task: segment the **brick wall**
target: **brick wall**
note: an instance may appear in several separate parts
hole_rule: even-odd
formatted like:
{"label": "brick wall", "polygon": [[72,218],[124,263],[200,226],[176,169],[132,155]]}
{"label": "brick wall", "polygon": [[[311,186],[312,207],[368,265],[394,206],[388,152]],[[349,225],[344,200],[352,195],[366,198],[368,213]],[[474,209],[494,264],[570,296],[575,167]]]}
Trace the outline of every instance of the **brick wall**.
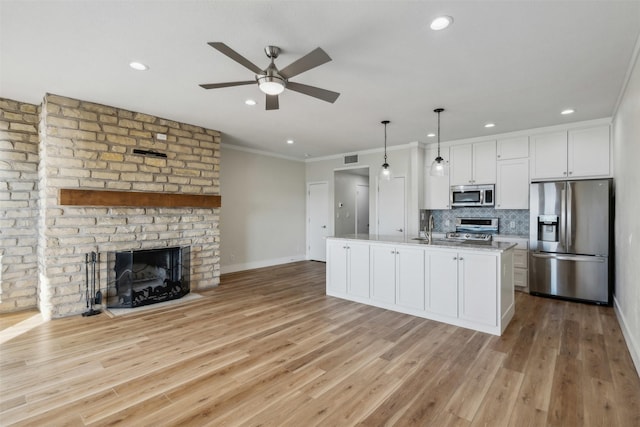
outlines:
{"label": "brick wall", "polygon": [[0,99],[0,312],[5,312],[37,307],[37,289],[38,281],[36,252],[38,204],[37,186],[38,150],[38,106],[6,99]]}
{"label": "brick wall", "polygon": [[[219,194],[220,132],[130,111],[49,94],[44,99],[39,127],[40,137],[40,167],[39,171],[40,221],[38,243],[40,282],[39,306],[45,318],[71,315],[85,311],[84,288],[84,255],[94,250],[101,256],[100,279],[103,292],[106,288],[106,253],[110,251],[178,246],[191,246],[191,290],[215,287],[219,282],[219,209],[169,208],[100,208],[60,206],[57,199],[59,188],[69,188],[142,191],[199,194]],[[132,154],[134,148],[158,151],[168,154],[166,159]],[[167,141],[158,140],[157,133],[167,134]]]}

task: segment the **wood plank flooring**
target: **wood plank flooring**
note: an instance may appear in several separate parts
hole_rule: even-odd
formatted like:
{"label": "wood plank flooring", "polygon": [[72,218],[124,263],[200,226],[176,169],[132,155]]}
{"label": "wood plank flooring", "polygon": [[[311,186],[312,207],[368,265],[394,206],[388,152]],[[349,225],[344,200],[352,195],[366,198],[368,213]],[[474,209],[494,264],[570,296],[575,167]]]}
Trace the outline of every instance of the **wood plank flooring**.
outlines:
{"label": "wood plank flooring", "polygon": [[0,345],[0,425],[57,426],[111,425],[348,426],[410,425],[429,426],[640,426],[640,383],[612,309],[516,294],[516,315],[502,338],[325,296],[325,264],[313,262],[297,263],[226,275],[218,288],[203,293],[204,297],[185,304],[112,318],[104,314],[88,318],[77,316],[44,323]]}

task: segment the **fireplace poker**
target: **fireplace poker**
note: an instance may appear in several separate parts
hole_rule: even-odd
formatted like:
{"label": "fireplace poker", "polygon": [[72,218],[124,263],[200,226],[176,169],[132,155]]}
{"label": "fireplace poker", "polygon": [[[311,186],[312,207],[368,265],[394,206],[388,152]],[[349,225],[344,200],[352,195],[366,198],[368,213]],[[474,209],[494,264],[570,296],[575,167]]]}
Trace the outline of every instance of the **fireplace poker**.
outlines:
{"label": "fireplace poker", "polygon": [[88,270],[89,266],[88,253],[86,256],[86,274],[87,304],[88,310],[81,315],[85,317],[96,315],[102,311],[94,309],[94,304],[96,300],[96,267],[97,255],[95,252],[91,252],[91,267],[92,271],[91,288],[91,292],[89,292],[89,277]]}

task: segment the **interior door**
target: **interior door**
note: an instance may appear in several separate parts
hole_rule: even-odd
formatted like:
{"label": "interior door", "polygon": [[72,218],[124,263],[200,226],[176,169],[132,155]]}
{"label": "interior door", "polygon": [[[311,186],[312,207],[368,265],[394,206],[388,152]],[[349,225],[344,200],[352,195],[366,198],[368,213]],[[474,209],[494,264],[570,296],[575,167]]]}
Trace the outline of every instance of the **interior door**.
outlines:
{"label": "interior door", "polygon": [[366,185],[357,185],[356,188],[356,225],[355,229],[357,234],[369,234],[369,187]]}
{"label": "interior door", "polygon": [[405,217],[405,177],[395,177],[389,181],[382,180],[379,182],[378,195],[378,235],[404,237],[406,232]]}
{"label": "interior door", "polygon": [[308,255],[310,260],[322,261],[326,261],[326,238],[328,234],[328,183],[324,182],[320,183],[308,183]]}

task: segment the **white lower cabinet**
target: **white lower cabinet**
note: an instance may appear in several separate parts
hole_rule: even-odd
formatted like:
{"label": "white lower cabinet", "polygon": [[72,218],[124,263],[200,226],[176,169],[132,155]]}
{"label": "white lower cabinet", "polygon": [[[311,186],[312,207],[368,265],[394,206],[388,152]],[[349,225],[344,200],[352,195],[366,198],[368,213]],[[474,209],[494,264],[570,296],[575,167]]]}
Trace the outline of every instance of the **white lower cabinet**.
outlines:
{"label": "white lower cabinet", "polygon": [[372,299],[387,304],[394,304],[417,309],[424,309],[424,250],[407,246],[399,247],[383,244],[371,244],[370,249],[371,264],[370,269]]}
{"label": "white lower cabinet", "polygon": [[514,310],[514,257],[512,248],[506,251],[468,250],[460,251],[453,248],[437,248],[416,244],[398,244],[378,242],[361,242],[357,240],[329,238],[327,242],[327,294],[473,329],[498,335],[502,333],[513,316]]}
{"label": "white lower cabinet", "polygon": [[342,240],[327,240],[327,267],[326,271],[327,281],[327,289],[335,293],[348,294],[360,297],[369,298],[370,294],[369,289],[370,285],[369,270],[369,244],[363,243],[355,243]]}
{"label": "white lower cabinet", "polygon": [[453,252],[431,252],[427,254],[429,264],[428,273],[428,308],[431,312],[445,316],[458,317],[458,268],[457,253]]}
{"label": "white lower cabinet", "polygon": [[457,256],[458,267],[459,307],[459,318],[492,326],[497,326],[497,288],[498,278],[497,257],[493,255],[488,255],[465,252],[460,252]]}

